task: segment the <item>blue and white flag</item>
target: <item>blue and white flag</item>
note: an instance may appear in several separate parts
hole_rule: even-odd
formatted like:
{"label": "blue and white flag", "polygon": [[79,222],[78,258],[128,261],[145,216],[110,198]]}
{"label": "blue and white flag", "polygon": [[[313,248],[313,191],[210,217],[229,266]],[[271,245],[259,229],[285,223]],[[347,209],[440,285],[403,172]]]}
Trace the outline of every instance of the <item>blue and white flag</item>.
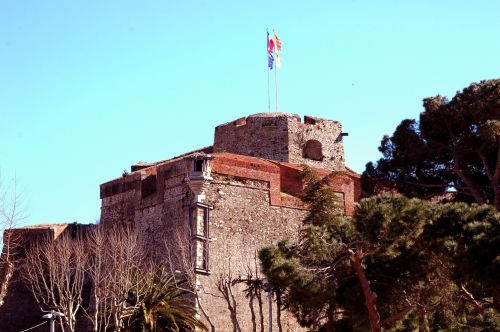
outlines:
{"label": "blue and white flag", "polygon": [[[266,47],[268,58],[268,68],[272,70],[273,68],[274,59],[273,55],[273,51],[270,51],[270,38],[269,31],[267,31],[267,36],[266,40],[267,44]],[[274,48],[274,43],[273,46]]]}
{"label": "blue and white flag", "polygon": [[273,67],[274,59],[273,55],[268,53],[268,65],[269,69],[271,69],[272,71]]}

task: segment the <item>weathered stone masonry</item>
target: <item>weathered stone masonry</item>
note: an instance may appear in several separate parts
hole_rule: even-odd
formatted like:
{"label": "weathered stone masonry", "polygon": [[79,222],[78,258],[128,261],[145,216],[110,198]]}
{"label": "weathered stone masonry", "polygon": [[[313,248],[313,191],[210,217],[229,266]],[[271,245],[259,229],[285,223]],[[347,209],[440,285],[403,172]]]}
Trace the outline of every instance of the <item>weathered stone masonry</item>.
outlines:
{"label": "weathered stone masonry", "polygon": [[229,152],[242,155],[253,156],[277,161],[304,164],[315,167],[335,170],[344,169],[344,153],[342,141],[343,134],[340,122],[305,116],[303,124],[298,115],[282,113],[259,113],[245,118],[241,118],[235,121],[220,125],[215,128],[214,147],[214,152]]}

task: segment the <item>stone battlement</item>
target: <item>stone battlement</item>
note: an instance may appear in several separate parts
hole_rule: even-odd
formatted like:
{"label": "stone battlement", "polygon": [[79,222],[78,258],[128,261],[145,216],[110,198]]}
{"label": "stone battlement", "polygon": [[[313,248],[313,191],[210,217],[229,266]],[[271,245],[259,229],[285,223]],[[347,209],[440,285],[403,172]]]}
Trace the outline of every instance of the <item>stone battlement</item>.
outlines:
{"label": "stone battlement", "polygon": [[308,116],[304,116],[304,120],[302,123],[299,115],[287,113],[259,113],[217,126],[215,132],[213,149],[215,153],[226,152],[291,163],[304,164],[315,167],[333,170],[344,170],[344,152],[342,140],[343,135],[341,124],[335,121]]}

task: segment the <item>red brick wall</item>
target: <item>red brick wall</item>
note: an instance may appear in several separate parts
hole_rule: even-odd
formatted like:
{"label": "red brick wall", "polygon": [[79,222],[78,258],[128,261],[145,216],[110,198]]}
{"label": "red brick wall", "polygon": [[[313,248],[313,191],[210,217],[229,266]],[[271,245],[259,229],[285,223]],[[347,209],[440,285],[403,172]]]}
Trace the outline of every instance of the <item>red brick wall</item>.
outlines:
{"label": "red brick wall", "polygon": [[[287,163],[273,162],[253,157],[230,154],[231,153],[219,153],[214,155],[213,172],[240,178],[246,178],[269,182],[269,192],[271,205],[280,206],[289,206],[303,208],[299,201],[282,194],[297,196],[303,188],[302,178],[300,174],[303,166]],[[336,192],[343,193],[345,205],[345,214],[352,215],[354,211],[355,204],[359,199],[359,175],[349,172],[332,172],[328,170],[320,169],[314,169],[319,175],[331,177],[331,186]]]}

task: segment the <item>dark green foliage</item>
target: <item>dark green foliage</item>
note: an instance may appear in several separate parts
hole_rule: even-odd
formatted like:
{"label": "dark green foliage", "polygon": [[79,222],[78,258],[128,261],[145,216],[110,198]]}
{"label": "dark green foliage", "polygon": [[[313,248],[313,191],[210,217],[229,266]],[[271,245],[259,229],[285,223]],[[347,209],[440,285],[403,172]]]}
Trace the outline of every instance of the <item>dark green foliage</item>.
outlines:
{"label": "dark green foliage", "polygon": [[365,193],[372,194],[386,190],[395,190],[407,196],[427,198],[449,192],[453,193],[454,199],[461,201],[493,204],[499,211],[500,207],[500,80],[489,80],[472,84],[459,93],[450,101],[441,96],[424,99],[424,111],[420,115],[420,121],[407,119],[402,121],[391,137],[385,135],[379,148],[384,156],[376,163],[368,163],[361,179]]}
{"label": "dark green foliage", "polygon": [[427,241],[433,241],[436,251],[440,251],[450,259],[454,268],[454,277],[457,282],[464,283],[470,282],[493,286],[500,287],[500,214],[490,206],[469,205],[462,203],[448,204],[440,207],[441,212],[430,227],[425,235]]}
{"label": "dark green foliage", "polygon": [[134,292],[129,295],[129,304],[136,307],[135,311],[128,320],[127,326],[126,330],[136,332],[182,332],[195,331],[196,328],[206,331],[206,327],[195,317],[196,313],[193,300],[188,297],[188,292],[180,288],[185,285],[185,281],[176,281],[173,276],[161,266],[156,272],[150,272],[150,277],[145,279],[148,281],[147,291],[138,297]]}
{"label": "dark green foliage", "polygon": [[[421,324],[423,311],[430,326],[451,326],[456,323],[471,327],[480,326],[482,321],[494,316],[498,319],[498,306],[492,314],[486,308],[493,305],[493,299],[499,286],[500,246],[500,214],[491,206],[468,205],[464,203],[438,204],[397,195],[385,195],[362,200],[353,219],[360,237],[366,240],[365,245],[371,254],[365,259],[366,272],[372,282],[373,289],[378,295],[378,306],[382,317],[388,317],[396,313],[404,307],[404,300],[415,307],[400,324],[406,325]],[[480,307],[475,307],[463,290],[469,291]],[[397,329],[398,324],[392,326]]]}
{"label": "dark green foliage", "polygon": [[438,204],[397,195],[376,196],[360,201],[352,220],[341,215],[336,210],[335,194],[328,186],[328,180],[319,178],[309,170],[305,169],[306,186],[302,198],[312,206],[299,240],[295,243],[282,242],[261,250],[260,255],[263,271],[273,286],[282,289],[284,306],[295,314],[302,325],[329,331],[366,331],[370,329],[364,294],[361,290],[360,282],[352,267],[352,254],[360,256],[372,292],[377,294],[376,305],[384,331],[410,331],[426,327],[433,330],[494,330],[499,319],[497,303],[500,255],[500,214],[491,206],[468,205],[464,203]]}
{"label": "dark green foliage", "polygon": [[338,211],[338,204],[335,194],[328,185],[328,178],[321,179],[309,169],[305,168],[303,174],[307,185],[303,192],[303,200],[311,205],[310,213],[304,222],[307,226],[301,233],[301,239],[298,243],[290,244],[285,241],[280,242],[277,246],[264,247],[259,254],[263,270],[273,287],[282,289],[284,307],[295,313],[300,323],[305,326],[314,326],[320,318],[325,316],[329,310],[334,310],[333,296],[338,288],[337,278],[345,268],[345,264],[341,258],[337,267],[337,276],[332,276],[330,268],[333,260],[344,250],[343,241],[350,236],[350,226]]}

